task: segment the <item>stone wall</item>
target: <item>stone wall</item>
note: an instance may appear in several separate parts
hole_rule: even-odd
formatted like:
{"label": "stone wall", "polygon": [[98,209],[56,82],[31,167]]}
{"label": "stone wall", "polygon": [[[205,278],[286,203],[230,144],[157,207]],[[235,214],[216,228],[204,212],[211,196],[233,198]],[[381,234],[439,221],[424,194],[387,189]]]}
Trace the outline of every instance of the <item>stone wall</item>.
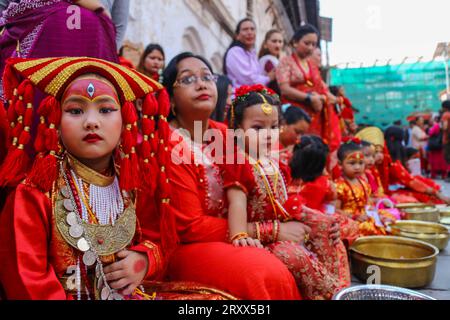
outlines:
{"label": "stone wall", "polygon": [[[241,0],[131,0],[130,16],[126,39],[140,47],[144,47],[148,44],[154,42],[161,44],[166,51],[167,61],[182,51],[190,51],[205,56],[213,65],[215,70],[221,71],[223,55],[230,43],[238,21],[247,16],[247,1]],[[280,11],[274,0],[254,0],[252,15],[258,27],[258,37],[257,41],[258,49],[267,31],[275,27],[284,30],[287,25],[283,15]]]}

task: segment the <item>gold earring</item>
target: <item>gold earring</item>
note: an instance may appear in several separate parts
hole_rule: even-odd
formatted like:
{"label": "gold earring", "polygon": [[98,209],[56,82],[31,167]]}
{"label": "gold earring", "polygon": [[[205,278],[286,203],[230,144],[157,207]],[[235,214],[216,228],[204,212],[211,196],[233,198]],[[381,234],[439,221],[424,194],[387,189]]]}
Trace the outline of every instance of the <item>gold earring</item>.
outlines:
{"label": "gold earring", "polygon": [[176,105],[172,104],[171,109],[172,114],[175,116],[177,115],[175,110],[175,106]]}

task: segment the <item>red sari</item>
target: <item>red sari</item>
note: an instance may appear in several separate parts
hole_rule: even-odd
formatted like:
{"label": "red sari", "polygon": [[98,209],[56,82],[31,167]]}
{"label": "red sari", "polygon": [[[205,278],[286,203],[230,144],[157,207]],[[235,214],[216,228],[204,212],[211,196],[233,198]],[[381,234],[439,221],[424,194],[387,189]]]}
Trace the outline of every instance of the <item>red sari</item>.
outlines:
{"label": "red sari", "polygon": [[[183,162],[174,151],[175,160],[181,160],[179,164],[174,164],[171,169],[170,180],[174,192],[171,197],[171,203],[176,219],[177,229],[181,244],[170,258],[167,275],[171,280],[186,281],[192,281],[215,287],[230,293],[239,298],[250,300],[293,300],[301,299],[294,279],[287,268],[272,254],[264,250],[253,248],[237,248],[228,243],[228,236],[227,207],[225,201],[222,177],[217,164],[203,162],[196,164]],[[224,129],[223,125],[210,120],[210,128],[217,129]],[[202,153],[204,146],[196,145],[196,151]],[[192,159],[194,150],[189,149],[188,159]],[[172,141],[172,148],[176,147],[180,140]]]}
{"label": "red sari", "polygon": [[[385,148],[384,155],[385,156],[383,164],[379,165],[378,168],[379,176],[385,192],[391,193],[391,196],[399,202],[406,202],[400,199],[417,199],[418,202],[434,204],[444,204],[444,202],[435,195],[426,194],[431,188],[436,195],[440,191],[441,187],[431,180],[423,177],[412,176],[404,166],[398,161],[393,162],[387,148]],[[394,192],[389,192],[389,185],[400,184],[404,186],[404,189],[398,190]]]}
{"label": "red sari", "polygon": [[[316,93],[320,95],[327,95],[329,91],[321,76],[319,68],[308,60],[309,70],[309,75],[304,71],[297,56],[294,54],[281,60],[280,64],[277,70],[277,79],[279,83],[290,83],[291,86],[299,91],[306,93]],[[317,135],[323,138],[324,142],[329,145],[331,154],[339,148],[342,138],[339,117],[333,105],[329,104],[325,104],[323,110],[319,113],[315,112],[312,108],[297,101],[291,100],[282,96],[282,102],[291,104],[302,109],[310,115],[312,120],[309,133]]]}
{"label": "red sari", "polygon": [[[297,196],[301,197],[306,207],[320,211],[325,214],[325,205],[336,200],[337,198],[337,192],[332,188],[330,179],[326,176],[321,176],[312,182],[304,183],[297,181],[292,181],[288,189],[289,196],[292,197]],[[344,242],[348,245],[350,245],[360,236],[358,223],[343,215],[334,215],[334,218],[338,219],[340,225],[341,237]]]}
{"label": "red sari", "polygon": [[[303,297],[313,300],[331,299],[333,295],[342,289],[350,285],[350,275],[345,246],[341,243],[334,245],[327,232],[336,221],[332,218],[319,213],[311,214],[303,213],[302,207],[303,203],[301,198],[296,196],[288,198],[285,175],[273,161],[272,167],[275,171],[276,175],[267,175],[261,166],[252,165],[247,161],[242,165],[227,165],[224,174],[225,188],[238,187],[247,194],[247,222],[259,222],[271,220],[287,221],[292,220],[300,221],[311,228],[311,242],[306,246],[291,242],[278,241],[271,243],[265,243],[266,247],[285,264],[294,276]],[[271,200],[271,193],[277,201],[278,205],[274,205]]]}

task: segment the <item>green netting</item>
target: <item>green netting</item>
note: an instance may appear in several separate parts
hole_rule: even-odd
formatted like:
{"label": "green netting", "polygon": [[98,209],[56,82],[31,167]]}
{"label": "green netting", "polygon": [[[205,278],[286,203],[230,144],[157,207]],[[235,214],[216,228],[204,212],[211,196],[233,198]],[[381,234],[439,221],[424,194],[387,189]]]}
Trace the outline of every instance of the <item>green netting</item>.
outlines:
{"label": "green netting", "polygon": [[343,69],[335,68],[331,70],[332,85],[343,85],[347,95],[355,107],[360,110],[356,120],[360,123],[374,125],[384,128],[391,125],[395,120],[402,120],[405,124],[407,116],[416,111],[438,111],[440,107],[439,93],[445,89],[446,81],[444,62],[433,61],[410,64],[361,68],[349,68]]}

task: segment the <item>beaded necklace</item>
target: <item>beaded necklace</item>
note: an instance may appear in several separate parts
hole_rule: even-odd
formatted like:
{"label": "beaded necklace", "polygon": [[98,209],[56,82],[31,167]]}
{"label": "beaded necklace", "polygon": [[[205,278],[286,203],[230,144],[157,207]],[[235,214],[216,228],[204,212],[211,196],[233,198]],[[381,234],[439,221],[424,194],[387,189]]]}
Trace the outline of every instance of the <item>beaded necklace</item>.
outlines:
{"label": "beaded necklace", "polygon": [[[366,211],[365,210],[366,203],[364,203],[361,205],[356,195],[352,185],[347,179],[348,178],[344,178],[344,181],[349,188],[352,194],[353,199],[357,207],[358,211],[362,212]],[[366,189],[364,186],[364,185],[358,177],[357,179],[356,179],[361,186],[364,193],[364,199],[366,199],[361,201],[366,202],[367,202],[368,201],[368,197]]]}
{"label": "beaded necklace", "polygon": [[283,178],[280,179],[280,173],[278,169],[275,165],[272,160],[269,160],[271,168],[275,174],[275,180],[273,188],[267,176],[268,175],[262,165],[260,160],[252,162],[256,163],[253,166],[258,172],[261,177],[262,177],[266,191],[273,209],[274,217],[277,221],[278,217],[278,211],[284,219],[289,219],[290,217],[289,213],[285,209],[279,202],[276,197],[278,190],[278,182],[281,181],[282,191],[285,198],[287,198],[287,190]]}
{"label": "beaded necklace", "polygon": [[314,87],[314,84],[312,74],[311,66],[309,61],[307,61],[308,69],[309,67],[309,72],[307,73],[301,64],[299,59],[296,54],[293,54],[293,58],[295,62],[302,74],[304,78],[305,82],[308,87]]}

